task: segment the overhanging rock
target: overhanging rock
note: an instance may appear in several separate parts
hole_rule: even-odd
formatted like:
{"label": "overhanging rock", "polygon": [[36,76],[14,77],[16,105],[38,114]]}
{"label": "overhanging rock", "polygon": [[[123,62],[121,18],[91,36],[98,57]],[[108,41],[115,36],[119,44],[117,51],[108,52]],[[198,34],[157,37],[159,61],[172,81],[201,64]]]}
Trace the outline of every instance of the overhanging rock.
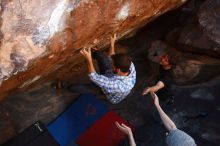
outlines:
{"label": "overhanging rock", "polygon": [[78,50],[84,46],[95,45],[99,47],[103,47],[109,45],[109,37],[116,32],[120,38],[142,26],[169,10],[177,8],[187,0],[30,0],[26,1],[22,0],[1,0],[0,5],[0,79],[0,93],[2,97],[11,91],[25,88],[36,82],[45,78],[60,68],[69,60],[73,60],[77,63],[81,58],[77,58]]}

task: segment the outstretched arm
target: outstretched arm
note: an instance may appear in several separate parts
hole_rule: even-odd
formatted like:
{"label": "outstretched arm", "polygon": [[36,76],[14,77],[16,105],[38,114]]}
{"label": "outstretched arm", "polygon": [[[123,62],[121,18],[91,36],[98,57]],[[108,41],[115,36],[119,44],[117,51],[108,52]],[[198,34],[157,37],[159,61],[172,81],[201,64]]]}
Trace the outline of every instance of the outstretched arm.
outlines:
{"label": "outstretched arm", "polygon": [[142,95],[145,95],[151,92],[156,92],[161,89],[165,86],[163,82],[162,81],[158,81],[156,85],[150,87],[146,87],[143,92]]}
{"label": "outstretched arm", "polygon": [[115,122],[117,127],[118,127],[118,129],[127,135],[129,139],[129,142],[130,146],[136,146],[132,132],[130,128],[131,127],[129,127],[122,123],[121,125],[117,122]]}
{"label": "outstretched arm", "polygon": [[111,47],[109,49],[108,56],[114,55],[115,53],[115,43],[116,39],[116,35],[115,33],[112,37],[111,35]]}
{"label": "outstretched arm", "polygon": [[151,92],[151,97],[153,98],[155,106],[159,114],[164,125],[169,132],[178,128],[176,126],[174,123],[162,109],[160,106],[158,97],[157,96],[154,92]]}
{"label": "outstretched arm", "polygon": [[88,48],[83,48],[80,52],[85,58],[87,61],[88,69],[89,73],[93,73],[96,72],[94,67],[91,53],[91,48],[90,47]]}

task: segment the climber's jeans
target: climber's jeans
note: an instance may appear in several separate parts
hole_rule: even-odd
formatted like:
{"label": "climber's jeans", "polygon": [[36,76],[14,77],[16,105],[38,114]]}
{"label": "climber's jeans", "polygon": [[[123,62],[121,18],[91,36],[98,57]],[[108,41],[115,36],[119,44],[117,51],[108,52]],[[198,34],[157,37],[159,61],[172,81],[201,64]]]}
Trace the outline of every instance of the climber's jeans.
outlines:
{"label": "climber's jeans", "polygon": [[112,70],[112,63],[110,58],[108,58],[110,57],[106,55],[99,51],[96,51],[92,53],[92,57],[96,60],[99,68],[100,74],[105,75],[106,71]]}
{"label": "climber's jeans", "polygon": [[[74,92],[72,93],[87,94],[91,94],[99,96],[104,94],[103,93],[100,87],[99,87],[93,83],[89,83],[87,84],[71,84],[67,87],[69,91]],[[105,75],[106,71],[112,70],[112,65],[111,61],[108,56],[99,51],[96,51],[92,53],[92,57],[96,60],[99,68],[100,74]]]}

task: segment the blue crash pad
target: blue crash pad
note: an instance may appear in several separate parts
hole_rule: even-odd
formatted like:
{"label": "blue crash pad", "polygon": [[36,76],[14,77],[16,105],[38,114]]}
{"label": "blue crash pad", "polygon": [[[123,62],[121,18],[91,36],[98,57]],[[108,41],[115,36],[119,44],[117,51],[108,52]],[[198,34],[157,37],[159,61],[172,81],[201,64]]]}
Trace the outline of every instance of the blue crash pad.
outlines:
{"label": "blue crash pad", "polygon": [[108,112],[107,106],[100,101],[101,100],[96,99],[96,97],[92,95],[81,95],[75,103],[71,107],[70,112],[83,123],[84,123],[87,128],[91,126],[93,124],[106,113]]}
{"label": "blue crash pad", "polygon": [[76,101],[75,101],[61,114],[53,121],[48,125],[48,129],[49,131],[61,146],[68,146],[76,140],[82,133],[86,131],[86,129],[92,125],[108,111],[107,106],[105,105],[94,96],[92,95],[82,95],[78,97]]}

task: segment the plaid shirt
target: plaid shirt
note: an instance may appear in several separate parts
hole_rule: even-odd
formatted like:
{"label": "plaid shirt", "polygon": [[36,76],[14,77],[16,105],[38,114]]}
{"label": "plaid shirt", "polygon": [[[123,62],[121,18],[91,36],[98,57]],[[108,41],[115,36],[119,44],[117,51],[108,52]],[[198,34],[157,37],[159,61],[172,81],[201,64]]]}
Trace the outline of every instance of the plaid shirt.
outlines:
{"label": "plaid shirt", "polygon": [[131,63],[130,70],[130,74],[127,76],[122,76],[115,74],[113,74],[112,70],[107,71],[105,75],[100,75],[95,72],[89,74],[89,78],[97,85],[99,86],[107,97],[107,98],[110,102],[114,104],[118,103],[126,97],[130,92],[132,88],[133,88],[136,81],[136,74],[135,67],[133,63]]}

